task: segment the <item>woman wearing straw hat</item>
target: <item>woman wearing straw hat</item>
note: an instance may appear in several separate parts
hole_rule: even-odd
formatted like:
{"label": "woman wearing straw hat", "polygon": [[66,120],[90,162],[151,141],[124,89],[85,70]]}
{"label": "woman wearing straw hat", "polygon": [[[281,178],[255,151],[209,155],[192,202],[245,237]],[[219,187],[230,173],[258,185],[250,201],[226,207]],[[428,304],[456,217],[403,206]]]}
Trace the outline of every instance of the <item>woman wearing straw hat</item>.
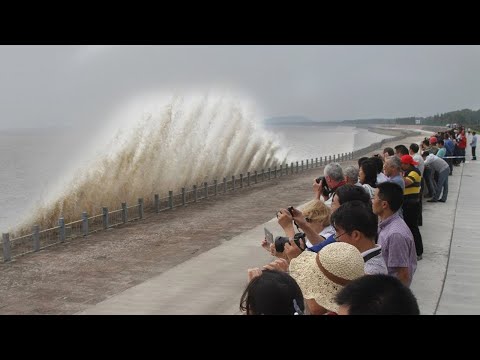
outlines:
{"label": "woman wearing straw hat", "polygon": [[317,253],[305,251],[297,257],[291,260],[289,268],[290,274],[296,281],[301,289],[307,305],[311,314],[338,313],[338,306],[335,301],[335,296],[339,290],[351,281],[364,275],[364,261],[362,256],[357,248],[347,243],[341,242],[337,242],[326,246]]}

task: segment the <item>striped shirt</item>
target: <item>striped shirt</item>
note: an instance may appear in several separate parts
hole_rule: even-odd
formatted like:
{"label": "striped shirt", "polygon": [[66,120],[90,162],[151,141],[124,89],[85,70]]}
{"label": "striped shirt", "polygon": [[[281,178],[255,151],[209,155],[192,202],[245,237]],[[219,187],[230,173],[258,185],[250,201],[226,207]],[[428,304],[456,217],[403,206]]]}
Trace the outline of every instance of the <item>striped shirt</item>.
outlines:
{"label": "striped shirt", "polygon": [[405,182],[404,196],[409,197],[413,196],[417,196],[420,192],[421,176],[420,171],[416,168],[412,166],[411,165],[410,169],[405,172],[405,178],[407,178],[414,182],[409,185]]}

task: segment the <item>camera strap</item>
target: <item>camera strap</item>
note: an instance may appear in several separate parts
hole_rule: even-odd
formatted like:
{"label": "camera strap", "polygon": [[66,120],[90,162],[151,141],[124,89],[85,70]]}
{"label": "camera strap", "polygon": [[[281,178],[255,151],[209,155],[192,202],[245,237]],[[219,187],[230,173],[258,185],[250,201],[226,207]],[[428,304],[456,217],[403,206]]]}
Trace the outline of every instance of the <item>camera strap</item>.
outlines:
{"label": "camera strap", "polygon": [[366,262],[372,258],[380,254],[381,253],[381,249],[382,248],[378,249],[368,254],[363,257],[364,262]]}

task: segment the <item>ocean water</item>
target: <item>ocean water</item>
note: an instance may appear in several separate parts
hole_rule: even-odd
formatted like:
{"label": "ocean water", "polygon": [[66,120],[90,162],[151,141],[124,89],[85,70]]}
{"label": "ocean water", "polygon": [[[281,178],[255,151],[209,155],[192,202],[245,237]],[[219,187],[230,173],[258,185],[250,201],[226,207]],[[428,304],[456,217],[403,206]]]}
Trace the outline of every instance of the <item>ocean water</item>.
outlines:
{"label": "ocean water", "polygon": [[91,135],[92,130],[79,127],[0,131],[0,231],[7,232],[30,229],[33,224],[40,224],[42,229],[55,225],[61,215],[67,222],[80,219],[82,210],[92,215],[101,213],[102,205],[116,210],[124,200],[132,204],[138,197],[153,198],[154,193],[167,194],[169,189],[177,193],[182,186],[190,187],[195,184],[281,164],[356,150],[387,137],[352,127],[312,126],[263,126],[246,108],[236,102],[203,98],[185,99],[176,98],[148,110],[123,112],[136,121],[124,121],[95,137]]}

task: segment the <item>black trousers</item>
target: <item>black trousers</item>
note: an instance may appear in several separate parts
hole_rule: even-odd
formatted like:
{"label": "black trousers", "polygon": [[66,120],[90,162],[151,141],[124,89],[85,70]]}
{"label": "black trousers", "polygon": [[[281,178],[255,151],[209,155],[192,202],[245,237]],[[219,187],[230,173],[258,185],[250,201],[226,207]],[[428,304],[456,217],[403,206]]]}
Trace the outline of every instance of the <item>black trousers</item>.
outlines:
{"label": "black trousers", "polygon": [[420,206],[420,202],[417,196],[415,199],[411,199],[405,198],[403,206],[403,214],[404,220],[407,225],[413,234],[417,256],[423,255],[423,243],[421,234],[418,225],[419,214],[421,210]]}
{"label": "black trousers", "polygon": [[475,147],[471,147],[472,151],[472,160],[476,160],[476,145]]}

